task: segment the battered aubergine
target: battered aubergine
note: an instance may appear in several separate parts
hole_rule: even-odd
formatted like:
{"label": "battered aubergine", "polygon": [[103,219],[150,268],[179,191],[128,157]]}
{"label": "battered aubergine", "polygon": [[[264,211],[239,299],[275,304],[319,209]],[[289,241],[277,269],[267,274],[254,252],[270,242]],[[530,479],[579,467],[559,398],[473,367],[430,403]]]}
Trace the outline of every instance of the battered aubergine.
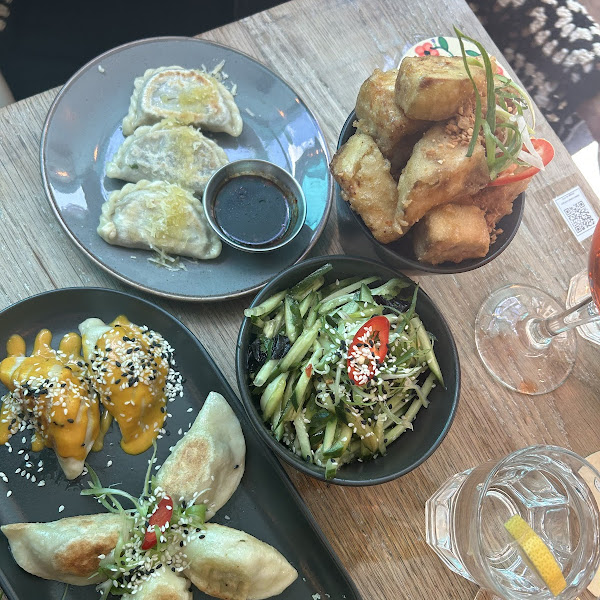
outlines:
{"label": "battered aubergine", "polygon": [[395,98],[395,86],[398,73],[398,68],[383,72],[378,68],[373,73],[362,85],[359,91],[356,103],[357,130],[372,137],[381,151],[384,157],[390,161],[392,166],[392,174],[400,172],[410,156],[413,147],[421,133],[430,126],[430,122],[409,118],[397,104]]}
{"label": "battered aubergine", "polygon": [[402,235],[434,207],[452,202],[459,195],[471,195],[489,183],[489,175],[484,148],[481,144],[477,144],[471,157],[467,157],[468,139],[461,128],[457,127],[457,132],[452,131],[456,124],[451,122],[447,124],[438,124],[427,131],[415,146],[412,154],[398,181],[398,202],[396,216],[396,228]]}
{"label": "battered aubergine", "polygon": [[398,239],[400,235],[393,226],[396,213],[397,197],[396,184],[390,173],[390,162],[386,160],[372,138],[366,134],[356,133],[335,154],[329,167],[341,190],[342,198],[349,203],[352,209],[359,214],[376,239],[384,244]]}
{"label": "battered aubergine", "polygon": [[[449,118],[458,113],[460,108],[473,101],[475,93],[471,82],[466,71],[461,57],[424,56],[404,58],[400,66],[395,88],[395,98],[398,105],[409,118],[433,121],[441,121]],[[481,97],[486,95],[486,79],[484,67],[470,66],[470,70]]]}

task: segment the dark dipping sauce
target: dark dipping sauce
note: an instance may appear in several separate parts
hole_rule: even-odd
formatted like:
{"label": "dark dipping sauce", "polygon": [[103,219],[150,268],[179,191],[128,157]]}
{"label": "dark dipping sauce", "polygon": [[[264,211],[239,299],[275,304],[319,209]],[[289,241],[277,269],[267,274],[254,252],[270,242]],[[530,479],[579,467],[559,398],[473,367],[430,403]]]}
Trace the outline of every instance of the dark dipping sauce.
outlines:
{"label": "dark dipping sauce", "polygon": [[275,242],[284,235],[290,223],[291,213],[290,201],[284,192],[276,183],[260,175],[242,174],[226,181],[218,190],[214,206],[214,217],[219,227],[225,235],[234,241],[249,246],[264,246]]}

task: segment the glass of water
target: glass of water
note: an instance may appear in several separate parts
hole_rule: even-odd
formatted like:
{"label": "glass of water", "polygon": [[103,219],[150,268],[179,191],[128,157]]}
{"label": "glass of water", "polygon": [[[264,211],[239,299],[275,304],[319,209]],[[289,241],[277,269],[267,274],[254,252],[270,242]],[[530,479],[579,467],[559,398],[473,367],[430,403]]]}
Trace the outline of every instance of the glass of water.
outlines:
{"label": "glass of water", "polygon": [[489,462],[451,477],[426,503],[427,542],[450,569],[507,600],[548,600],[554,597],[538,568],[504,525],[510,518],[519,515],[539,537],[552,554],[565,579],[566,586],[556,597],[562,600],[575,599],[589,584],[600,566],[600,520],[599,509],[593,493],[586,481],[590,479],[600,486],[600,474],[585,460],[569,450],[552,446],[534,446],[514,452],[498,462]]}

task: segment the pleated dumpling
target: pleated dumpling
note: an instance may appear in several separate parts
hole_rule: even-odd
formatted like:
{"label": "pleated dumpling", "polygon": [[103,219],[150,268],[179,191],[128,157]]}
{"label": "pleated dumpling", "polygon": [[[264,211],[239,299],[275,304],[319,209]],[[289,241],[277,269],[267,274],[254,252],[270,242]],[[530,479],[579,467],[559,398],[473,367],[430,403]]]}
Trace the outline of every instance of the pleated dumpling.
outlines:
{"label": "pleated dumpling", "polygon": [[160,180],[168,181],[199,193],[203,191],[210,177],[215,171],[229,162],[225,151],[213,141],[191,126],[180,125],[170,120],[164,120],[154,125],[139,127],[131,136],[127,138],[107,166],[106,172],[109,177],[135,182],[145,179],[153,181]]}
{"label": "pleated dumpling", "polygon": [[193,425],[176,445],[156,475],[156,482],[168,495],[177,500],[183,499],[188,505],[193,501],[207,504],[206,518],[210,519],[229,499],[237,488],[244,472],[245,462],[245,441],[240,424],[235,414],[223,396],[212,391],[207,398]]}
{"label": "pleated dumpling", "polygon": [[155,250],[162,253],[180,255],[200,259],[213,259],[219,256],[221,249],[221,242],[207,222],[201,202],[190,192],[177,185],[162,181],[153,182],[142,180],[135,184],[127,184],[120,190],[112,192],[103,207],[97,232],[108,243],[120,246]]}
{"label": "pleated dumpling", "polygon": [[186,555],[190,565],[183,572],[200,590],[212,596],[226,600],[258,600],[278,595],[297,578],[297,572],[279,551],[267,544],[242,531],[211,523],[207,523],[200,533],[192,534],[186,544]]}
{"label": "pleated dumpling", "polygon": [[152,124],[166,118],[170,118],[181,124],[192,125],[214,132],[224,132],[234,136],[240,136],[243,125],[239,110],[230,91],[212,76],[199,70],[192,70],[177,66],[148,69],[143,76],[135,79],[133,94],[131,98],[129,111],[123,122],[123,135],[131,135],[138,126]]}
{"label": "pleated dumpling", "polygon": [[77,516],[46,523],[20,523],[5,525],[0,528],[8,540],[13,557],[22,569],[41,578],[64,582],[72,585],[83,586],[98,583],[106,578],[97,573],[101,555],[108,555],[116,546],[120,536],[126,537],[131,525],[130,520],[119,514],[106,513],[84,516]]}

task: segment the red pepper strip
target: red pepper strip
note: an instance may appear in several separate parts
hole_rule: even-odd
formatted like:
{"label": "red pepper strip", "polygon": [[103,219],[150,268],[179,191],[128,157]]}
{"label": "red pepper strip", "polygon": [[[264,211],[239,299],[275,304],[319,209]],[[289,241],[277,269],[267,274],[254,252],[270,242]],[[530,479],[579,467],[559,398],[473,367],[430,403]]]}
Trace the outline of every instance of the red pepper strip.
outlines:
{"label": "red pepper strip", "polygon": [[156,524],[160,529],[169,522],[173,513],[173,502],[169,496],[165,496],[159,503],[153,513],[150,517],[148,525],[141,548],[143,550],[147,550],[155,546],[157,542],[156,533],[154,527]]}
{"label": "red pepper strip", "polygon": [[[488,186],[500,186],[529,178],[536,174],[540,169],[532,166],[528,167],[513,164],[499,174],[497,178],[489,183]],[[554,158],[554,148],[550,142],[542,138],[537,138],[531,140],[534,147],[540,156],[544,165],[545,166]]]}
{"label": "red pepper strip", "polygon": [[305,368],[305,372],[306,376],[310,378],[312,374],[313,369],[313,365],[311,364],[310,364]]}
{"label": "red pepper strip", "polygon": [[[383,362],[388,350],[389,332],[390,325],[388,319],[383,316],[375,316],[368,320],[358,331],[348,349],[347,366],[350,380],[357,386],[361,386],[367,383],[375,374],[376,367]],[[365,356],[365,361],[361,364],[357,358]]]}

